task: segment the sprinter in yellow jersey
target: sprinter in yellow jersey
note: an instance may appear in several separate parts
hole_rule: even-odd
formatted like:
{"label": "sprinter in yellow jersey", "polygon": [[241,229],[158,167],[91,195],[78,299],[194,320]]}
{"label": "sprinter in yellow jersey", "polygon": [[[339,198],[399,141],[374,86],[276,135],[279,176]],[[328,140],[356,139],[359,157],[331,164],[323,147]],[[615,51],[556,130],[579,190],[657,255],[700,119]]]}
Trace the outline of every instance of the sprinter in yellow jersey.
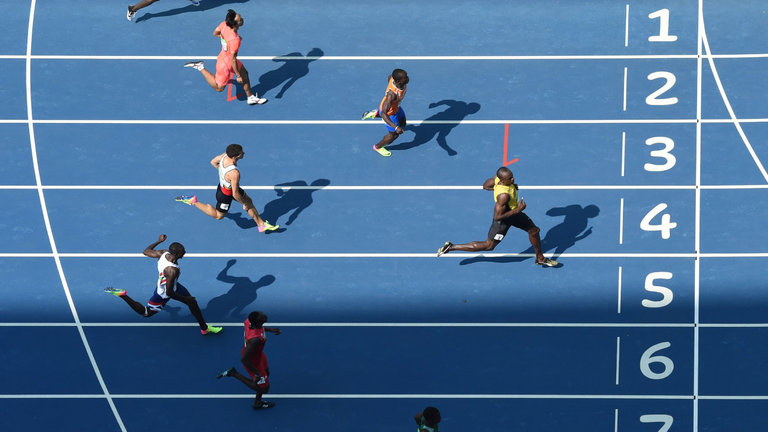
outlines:
{"label": "sprinter in yellow jersey", "polygon": [[438,250],[437,257],[452,251],[466,251],[473,252],[493,250],[505,236],[509,228],[513,226],[527,232],[536,256],[536,264],[548,267],[556,266],[558,262],[544,257],[541,249],[540,230],[523,211],[527,206],[521,198],[518,202],[518,187],[514,182],[513,172],[505,167],[501,167],[496,171],[496,176],[485,181],[483,188],[494,192],[495,205],[492,224],[488,234],[488,238],[484,241],[475,241],[465,244],[454,244],[447,242]]}
{"label": "sprinter in yellow jersey", "polygon": [[373,150],[386,157],[391,156],[391,152],[386,149],[385,146],[391,144],[397,137],[403,133],[406,125],[406,115],[400,104],[406,93],[409,80],[407,73],[401,69],[394,69],[389,78],[387,89],[378,109],[365,112],[362,117],[363,120],[379,117],[383,119],[388,132],[378,143],[373,146]]}

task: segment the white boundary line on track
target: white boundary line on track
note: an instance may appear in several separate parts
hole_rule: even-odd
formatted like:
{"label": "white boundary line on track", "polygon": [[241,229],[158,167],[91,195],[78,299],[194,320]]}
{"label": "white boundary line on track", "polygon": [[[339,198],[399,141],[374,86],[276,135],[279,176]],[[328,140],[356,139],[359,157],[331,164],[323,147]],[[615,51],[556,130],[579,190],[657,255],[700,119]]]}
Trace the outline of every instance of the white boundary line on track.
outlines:
{"label": "white boundary line on track", "polygon": [[[611,400],[615,399],[630,400],[636,399],[649,400],[693,400],[693,395],[632,395],[610,394],[601,395],[589,394],[274,394],[270,393],[268,397],[278,399],[606,399]],[[111,398],[122,399],[252,399],[254,394],[113,394]],[[105,396],[97,394],[38,394],[0,394],[0,399],[99,399]],[[761,398],[761,396],[750,397],[745,398]],[[739,398],[736,396],[728,398]]]}
{"label": "white boundary line on track", "polygon": [[[218,120],[142,119],[44,119],[42,120],[31,120],[32,124],[66,124],[83,125],[87,124],[122,125],[358,125],[381,126],[381,122],[356,120]],[[457,125],[502,125],[506,124],[521,125],[587,125],[595,124],[599,125],[608,124],[697,124],[697,119],[661,119],[512,119],[500,120],[496,119],[486,120],[409,120],[409,125],[434,124]],[[734,124],[734,119],[701,119],[699,123],[708,124]],[[768,123],[768,118],[740,118],[738,123]],[[27,124],[31,122],[23,119],[0,119],[0,124]]]}
{"label": "white boundary line on track", "polygon": [[[203,185],[39,185],[0,185],[0,190],[36,190],[40,187],[44,190],[214,190],[217,186]],[[242,186],[246,190],[332,190],[336,191],[343,190],[481,190],[482,186],[464,186],[460,185],[452,186],[417,185],[389,186],[385,185],[333,186],[293,186],[287,187],[262,185],[260,186]],[[630,190],[696,190],[697,185],[560,185],[540,185],[532,186],[520,186],[520,190],[619,190],[623,191]],[[757,185],[699,185],[698,189],[705,190],[768,189],[768,184],[761,184]]]}
{"label": "white boundary line on track", "polygon": [[732,120],[733,125],[735,126],[743,142],[765,180],[768,184],[768,173],[755,152],[748,138],[741,127],[740,121],[735,114],[723,86],[713,59],[711,56],[711,52],[703,20],[703,12],[700,11],[699,24],[700,29],[699,44],[703,46],[706,51],[708,60],[712,74],[714,78],[724,104]]}
{"label": "white boundary line on track", "polygon": [[[698,55],[690,54],[650,55],[614,54],[598,54],[596,55],[508,55],[486,56],[342,56],[258,56],[238,55],[238,59],[250,61],[305,61],[309,60],[332,61],[487,61],[566,60],[665,60],[696,60]],[[142,60],[165,61],[216,60],[216,56],[207,55],[201,56],[158,56],[136,55],[36,55],[30,56],[32,60]],[[753,59],[768,58],[768,53],[745,53],[741,54],[726,54],[704,55],[705,58],[724,59]],[[25,55],[0,55],[0,60],[27,59]]]}
{"label": "white boundary line on track", "polygon": [[[569,400],[573,399],[642,400],[692,400],[694,395],[631,395],[613,394],[599,395],[531,394],[270,394],[269,398],[282,399],[564,399]],[[253,399],[253,394],[114,394],[110,396],[115,399]],[[98,394],[0,394],[0,399],[100,399],[106,396]],[[704,400],[768,400],[768,395],[738,395],[734,396],[707,395],[696,398]]]}
{"label": "white boundary line on track", "polygon": [[703,0],[699,0],[697,14],[697,69],[696,92],[696,116],[697,120],[695,144],[696,150],[696,175],[695,179],[696,183],[695,201],[694,248],[697,256],[694,262],[694,322],[695,326],[693,332],[693,374],[692,378],[693,386],[692,392],[694,396],[692,411],[692,418],[693,432],[698,432],[699,408],[698,404],[699,382],[699,352],[700,336],[699,332],[700,308],[700,277],[701,225],[701,140],[702,90],[702,36],[704,28],[703,13]]}
{"label": "white boundary line on track", "polygon": [[[212,120],[148,119],[48,119],[46,120],[31,120],[32,124],[71,124],[138,125],[280,125],[359,125],[380,126],[381,122],[357,120]],[[461,124],[482,125],[501,125],[505,124],[524,125],[561,125],[610,124],[697,124],[697,119],[662,119],[518,119],[496,120],[409,120],[409,125],[434,124],[457,125]],[[699,123],[710,124],[734,124],[734,119],[701,119]],[[738,123],[768,123],[768,118],[744,118],[738,119]],[[27,124],[31,122],[23,119],[0,119],[0,124]]]}
{"label": "white boundary line on track", "polygon": [[74,325],[77,329],[82,343],[103,393],[102,397],[106,399],[122,432],[126,432],[126,429],[103,379],[80,321],[63,269],[52,230],[44,193],[42,186],[40,171],[38,162],[33,119],[31,83],[31,51],[33,30],[36,5],[36,0],[31,0],[26,44],[25,69],[27,119],[32,159],[37,190],[45,226],[50,246],[64,292],[74,321]]}
{"label": "white boundary line on track", "polygon": [[[437,259],[434,252],[426,253],[318,253],[308,252],[286,253],[251,253],[228,252],[224,253],[186,253],[184,258],[278,258],[282,259],[295,258],[358,258],[362,259],[375,258],[424,258]],[[607,258],[675,258],[687,259],[706,258],[768,258],[768,252],[740,253],[707,253],[681,252],[679,253],[562,253],[561,257],[578,259]],[[22,253],[4,252],[0,254],[0,258],[50,258],[56,256],[62,258],[140,258],[145,257],[142,253],[126,252],[107,253],[73,252],[62,252],[54,254],[49,252],[36,252]],[[498,258],[533,258],[536,254],[528,253],[517,254],[513,253],[463,253],[461,254],[446,254],[439,259]]]}
{"label": "white boundary line on track", "polygon": [[[269,324],[276,327],[366,327],[379,328],[383,327],[428,328],[558,328],[692,328],[694,324],[688,323],[551,323],[451,323],[429,322],[425,323],[413,322],[392,323],[378,322],[277,322]],[[95,322],[93,323],[80,323],[84,327],[195,327],[197,323],[185,323],[119,322]],[[0,327],[73,327],[77,324],[67,322],[57,323],[25,322],[19,322],[0,323]],[[232,323],[216,323],[221,326],[238,328],[243,326],[242,321]],[[752,326],[768,326],[768,324],[756,324]]]}
{"label": "white boundary line on track", "polygon": [[[768,328],[768,323],[700,323],[696,325],[692,323],[545,323],[450,323],[430,322],[426,323],[414,322],[387,323],[382,322],[276,322],[270,324],[279,327],[371,327],[438,328],[460,328],[464,327],[473,328],[692,328],[696,327],[707,328]],[[80,322],[79,326],[86,327],[198,327],[197,323],[127,322],[98,322],[84,323]],[[71,322],[0,322],[0,327],[73,327],[79,325]],[[219,326],[238,328],[243,326],[242,322],[234,323],[217,323]]]}

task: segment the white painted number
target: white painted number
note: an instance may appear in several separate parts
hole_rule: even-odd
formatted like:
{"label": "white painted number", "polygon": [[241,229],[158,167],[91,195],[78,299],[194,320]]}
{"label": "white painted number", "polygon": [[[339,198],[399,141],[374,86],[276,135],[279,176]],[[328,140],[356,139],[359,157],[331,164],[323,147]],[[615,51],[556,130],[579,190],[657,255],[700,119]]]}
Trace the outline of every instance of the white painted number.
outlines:
{"label": "white painted number", "polygon": [[665,8],[655,11],[648,15],[649,19],[654,19],[659,18],[659,23],[660,27],[659,31],[659,35],[650,36],[648,39],[651,42],[673,42],[677,40],[677,35],[669,35],[669,10]]}
{"label": "white painted number", "polygon": [[671,216],[667,213],[661,215],[661,222],[657,224],[653,224],[652,221],[656,216],[667,208],[667,203],[660,203],[653,208],[650,212],[645,215],[640,224],[640,228],[645,231],[660,231],[662,239],[670,239],[671,230],[677,227],[677,222],[671,222]]}
{"label": "white painted number", "polygon": [[664,71],[658,71],[652,73],[647,76],[647,79],[651,81],[658,79],[664,79],[665,83],[657,90],[646,97],[646,104],[654,106],[659,106],[672,105],[678,103],[678,98],[676,97],[658,98],[663,94],[672,88],[676,82],[676,78],[673,73]]}
{"label": "white painted number", "polygon": [[670,272],[654,272],[647,275],[645,281],[645,290],[648,291],[662,294],[662,300],[655,300],[643,299],[641,303],[645,308],[660,308],[669,305],[672,301],[674,296],[672,290],[663,286],[654,285],[654,282],[658,279],[670,280],[674,275]]}
{"label": "white painted number", "polygon": [[658,432],[666,432],[670,429],[673,422],[673,418],[671,415],[661,414],[649,414],[640,416],[640,421],[643,423],[664,423],[661,427]]}
{"label": "white painted number", "polygon": [[[650,379],[657,380],[663,379],[669,376],[674,369],[674,365],[671,359],[665,356],[659,355],[654,356],[652,355],[658,351],[671,347],[671,342],[661,342],[647,349],[641,357],[640,364],[640,368],[643,375]],[[653,363],[658,363],[662,365],[664,369],[660,372],[654,372],[649,366]]]}
{"label": "white painted number", "polygon": [[674,148],[674,141],[667,137],[650,137],[644,143],[649,146],[656,144],[663,144],[665,148],[657,150],[652,150],[649,154],[653,157],[662,158],[666,161],[662,164],[654,164],[648,163],[644,164],[644,170],[651,172],[659,172],[671,169],[676,163],[676,158],[671,152]]}

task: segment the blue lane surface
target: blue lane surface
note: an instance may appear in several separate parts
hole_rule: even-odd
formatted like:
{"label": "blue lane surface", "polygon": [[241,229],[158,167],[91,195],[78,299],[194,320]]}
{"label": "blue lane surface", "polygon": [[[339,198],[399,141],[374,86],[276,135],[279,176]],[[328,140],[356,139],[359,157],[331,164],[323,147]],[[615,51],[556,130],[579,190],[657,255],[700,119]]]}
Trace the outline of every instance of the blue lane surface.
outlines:
{"label": "blue lane surface", "polygon": [[[591,1],[588,7],[560,0],[544,0],[533,5],[523,2],[488,1],[481,8],[469,6],[459,0],[441,1],[438,7],[399,0],[386,4],[369,3],[352,5],[342,0],[334,0],[322,3],[304,0],[285,5],[243,0],[207,1],[197,8],[180,2],[155,5],[140,11],[134,24],[125,21],[124,5],[115,2],[95,4],[90,8],[68,7],[53,0],[38,1],[33,49],[36,54],[126,54],[126,50],[146,55],[200,55],[201,48],[217,46],[211,32],[224,18],[228,7],[237,10],[246,19],[242,31],[245,41],[241,55],[272,55],[285,53],[287,47],[321,47],[330,55],[481,55],[647,53],[663,54],[696,51],[696,3],[689,0],[671,0],[634,5],[631,11],[632,36],[629,47],[624,47],[625,4],[607,0]],[[680,37],[675,44],[650,44],[644,34],[658,33],[658,23],[647,18],[648,14],[664,6],[675,11],[673,31]],[[375,31],[386,17],[394,15],[398,18],[397,31],[387,32],[386,37],[376,37]],[[88,32],[83,32],[81,24],[93,15],[107,17],[92,23]],[[297,30],[286,33],[286,26]],[[71,20],[61,20],[61,16],[70,16]],[[92,35],[110,35],[101,39]]]}
{"label": "blue lane surface", "polygon": [[[247,157],[238,163],[245,186],[312,183],[326,178],[330,185],[443,185],[480,186],[503,162],[505,125],[413,125],[390,148],[395,156],[385,160],[370,148],[384,133],[383,125],[370,123],[362,125],[127,125],[42,124],[35,127],[43,184],[51,185],[214,185],[217,173],[208,162],[231,142],[243,144]],[[521,187],[537,185],[646,185],[695,184],[695,125],[513,125],[509,125],[507,162],[518,159],[511,167]],[[723,163],[723,144],[712,141],[705,146],[703,153],[707,161],[712,161],[711,172],[732,169],[733,177],[722,175],[710,176],[707,183],[722,184],[750,181],[741,167],[752,162],[728,153],[728,160],[739,164]],[[675,166],[660,172],[646,170],[645,165],[662,166],[665,160],[650,153],[664,148],[663,144],[645,142],[658,135],[674,140]],[[434,109],[433,120],[471,118],[465,102],[452,99],[455,108],[441,107]],[[110,165],[110,169],[96,176],[82,166]],[[621,175],[622,131],[625,135],[625,174]],[[718,125],[723,134],[737,135],[734,128]],[[327,146],[319,143],[338,134],[344,135]],[[331,164],[317,162],[330,154],[336,159]],[[744,147],[739,140],[733,143],[735,153]]]}
{"label": "blue lane surface", "polygon": [[[177,191],[113,191],[96,201],[83,200],[81,191],[53,190],[46,193],[49,213],[61,252],[134,252],[143,250],[156,236],[147,237],[149,232],[164,233],[186,245],[188,252],[246,252],[432,253],[447,240],[457,243],[486,239],[492,216],[492,195],[489,191],[475,190],[453,191],[449,194],[423,190],[319,191],[312,194],[313,201],[284,232],[261,235],[241,208],[231,211],[229,217],[217,221],[193,207],[175,202],[173,197],[181,193],[198,193],[202,202],[213,202],[214,190],[206,189]],[[524,191],[520,193],[528,204],[526,212],[541,228],[543,240],[551,230],[555,230],[547,241],[571,252],[593,253],[624,252],[693,253],[693,191]],[[270,191],[252,191],[248,193],[268,220],[278,223],[287,223],[288,213]],[[666,209],[676,226],[665,241],[661,232],[641,230],[642,219],[660,204],[667,204]],[[515,230],[494,252],[518,252],[530,246],[526,233]],[[620,224],[620,206],[622,197],[625,203],[623,244],[619,244]],[[383,229],[375,229],[372,223],[383,218],[392,221]],[[662,216],[657,214],[651,221],[659,224]]]}
{"label": "blue lane surface", "polygon": [[[619,430],[659,430],[663,425],[640,420],[650,414],[674,417],[673,430],[692,430],[695,411],[700,431],[754,430],[764,424],[761,401],[691,401],[697,375],[701,394],[760,395],[767,384],[758,375],[765,365],[764,329],[699,328],[699,370],[694,370],[693,327],[391,328],[288,327],[268,344],[275,393],[384,392],[579,393],[681,395],[681,400],[282,399],[275,410],[253,414],[248,390],[234,382],[214,379],[217,370],[236,363],[242,334],[238,323],[250,309],[265,309],[275,322],[540,322],[690,324],[694,321],[695,268],[693,259],[564,258],[560,269],[541,270],[528,258],[469,258],[457,254],[438,259],[239,259],[228,270],[226,258],[185,258],[182,279],[198,298],[208,320],[228,325],[220,337],[200,337],[186,309],[173,304],[146,323],[122,302],[100,291],[108,284],[123,285],[142,303],[154,285],[154,262],[143,258],[63,258],[63,269],[85,331],[111,393],[132,393],[115,401],[128,430],[192,430],[239,429],[252,424],[266,430],[390,430],[412,427],[412,414],[429,404],[442,408],[445,430],[612,430],[617,413]],[[249,107],[210,90],[197,72],[180,68],[186,57],[214,56],[219,48],[210,33],[230,6],[246,16],[244,55],[301,54],[354,55],[696,54],[696,1],[658,0],[631,3],[628,48],[623,45],[624,3],[593,0],[587,4],[550,0],[530,4],[491,1],[477,9],[460,2],[372,4],[296,2],[289,5],[240,0],[207,1],[197,9],[183,0],[166,0],[141,12],[138,23],[125,22],[123,3],[39,0],[32,54],[138,55],[181,56],[181,60],[33,60],[30,68],[35,119],[332,119],[353,120],[380,100],[386,76],[395,67],[405,67],[413,78],[404,106],[410,119],[455,120],[522,119],[693,119],[696,114],[696,59],[509,61],[246,61],[257,88],[272,101],[265,107]],[[45,190],[55,238],[60,252],[138,253],[162,231],[194,252],[434,252],[442,242],[484,239],[491,213],[491,195],[482,191],[322,191],[278,195],[274,190],[249,190],[261,211],[288,229],[275,235],[260,236],[240,213],[218,222],[169,199],[181,192],[197,192],[209,202],[213,177],[207,161],[232,140],[247,145],[246,185],[302,184],[357,185],[478,185],[502,163],[503,125],[418,126],[405,133],[389,161],[371,153],[370,145],[382,135],[382,125],[257,126],[35,125],[43,185],[178,185],[187,190]],[[691,185],[695,183],[695,125],[656,124],[631,125],[511,125],[509,153],[521,161],[512,165],[548,253],[693,253],[695,247],[694,190],[530,190],[530,185]],[[0,404],[0,430],[117,430],[75,327],[2,327],[2,394],[89,393],[99,399],[9,399]],[[700,267],[700,322],[763,322],[762,259],[703,258]],[[73,322],[53,258],[3,258],[0,318],[4,322]],[[755,252],[766,242],[755,215],[763,214],[760,190],[702,190],[701,252]],[[714,53],[766,52],[765,16],[758,1],[705,3],[707,31]],[[765,183],[732,124],[702,125],[702,183],[716,185]],[[1,191],[0,232],[4,252],[50,252],[36,189]],[[764,60],[716,59],[716,65],[738,117],[763,117]],[[0,172],[0,185],[34,185],[26,124],[2,124],[0,155],[8,162]],[[3,58],[0,119],[26,119],[25,60]],[[0,4],[0,22],[6,30],[0,56],[25,54],[29,1]],[[644,170],[644,163],[661,163],[644,140],[660,135],[675,141],[676,166],[659,174]],[[707,61],[703,62],[702,111],[704,118],[728,118]],[[639,227],[644,215],[661,202],[676,224],[669,240]],[[673,73],[676,84],[662,96],[679,98],[673,106],[648,106],[645,98],[664,83],[647,77],[658,71]],[[648,14],[669,7],[671,43],[650,43],[662,20]],[[758,157],[766,156],[764,124],[744,124]],[[513,233],[495,252],[529,253],[524,233]],[[402,24],[385,39],[370,32],[396,9]],[[221,399],[145,399],[145,393],[225,396]],[[448,110],[430,105],[446,99],[480,107]],[[643,355],[669,357],[674,371],[654,361],[644,370]],[[621,132],[627,132],[626,175],[620,176]],[[627,112],[622,110],[622,74],[628,72]],[[49,348],[60,354],[60,371],[50,367]],[[615,384],[617,337],[620,341],[620,384]]]}
{"label": "blue lane surface", "polygon": [[[533,265],[532,259],[521,261],[514,259],[461,260],[447,257],[439,259],[347,259],[325,258],[319,260],[238,258],[231,265],[226,258],[187,258],[183,260],[181,281],[197,298],[206,318],[213,322],[240,323],[253,308],[269,311],[273,321],[288,322],[439,322],[556,322],[685,323],[693,320],[693,279],[691,259],[617,259],[613,260],[561,259],[566,264],[556,271],[544,270]],[[144,319],[132,313],[123,303],[103,294],[103,286],[124,287],[135,300],[145,302],[154,290],[154,262],[145,258],[64,258],[63,265],[82,322],[143,323]],[[672,290],[673,298],[668,306],[657,308],[643,307],[642,300],[661,301],[663,295],[645,290],[646,276],[654,272],[667,272],[673,275],[668,279],[657,278],[655,284]],[[185,306],[172,302],[173,308],[152,317],[151,322],[194,322]],[[8,319],[20,321],[29,316],[28,307],[8,311]],[[506,281],[488,280],[489,275],[506,274],[514,268],[515,279]],[[618,290],[618,268],[622,266],[622,290]],[[414,274],[425,275],[426,279],[408,276]],[[50,321],[61,322],[57,315]]]}
{"label": "blue lane surface", "polygon": [[[265,349],[270,363],[271,390],[275,393],[298,394],[400,394],[477,394],[500,393],[533,394],[621,394],[689,395],[692,383],[692,368],[687,359],[692,346],[692,329],[624,328],[419,328],[283,327],[281,336],[270,336]],[[97,361],[105,365],[117,359],[126,359],[119,368],[101,368],[104,379],[111,393],[149,394],[253,393],[235,380],[216,380],[216,372],[234,365],[242,369],[239,360],[243,326],[232,326],[215,337],[202,337],[195,327],[87,327],[86,332]],[[663,341],[672,345],[655,353],[677,360],[671,375],[662,379],[650,379],[641,373],[640,360],[645,351]],[[616,385],[616,337],[621,337],[620,384]],[[156,344],[146,342],[153,339],[164,342],[167,349],[159,350]],[[166,364],[173,364],[173,373],[162,373]],[[656,374],[664,371],[658,363],[650,367]],[[164,374],[162,380],[150,379],[158,373]],[[202,350],[216,355],[199,355]],[[141,377],[145,379],[128,379],[124,377]]]}
{"label": "blue lane surface", "polygon": [[[184,60],[35,60],[32,67],[34,114],[37,119],[68,119],[161,120],[166,119],[253,120],[359,120],[362,112],[377,106],[382,98],[388,76],[396,66],[407,70],[411,79],[403,107],[410,119],[423,119],[430,116],[429,104],[446,98],[479,103],[482,108],[472,119],[522,119],[695,118],[696,97],[695,60],[635,60],[628,78],[631,82],[626,112],[622,111],[623,60],[503,61],[318,61],[310,64],[308,73],[286,91],[286,96],[262,106],[249,106],[243,103],[226,102],[228,95],[213,91],[198,71],[183,67]],[[681,77],[666,97],[679,97],[677,105],[650,106],[645,103],[645,97],[660,88],[664,80],[648,80],[646,76],[660,69]],[[254,84],[262,74],[281,67],[268,60],[244,62]],[[62,87],[57,78],[61,75],[91,75],[110,76],[109,80],[75,80]],[[114,97],[127,91],[142,94],[144,98]],[[274,98],[278,91],[263,92],[264,97]],[[55,99],[46,98],[47,94],[57,94]],[[566,86],[564,77],[573,77]],[[215,62],[210,60],[208,67],[213,69]]]}

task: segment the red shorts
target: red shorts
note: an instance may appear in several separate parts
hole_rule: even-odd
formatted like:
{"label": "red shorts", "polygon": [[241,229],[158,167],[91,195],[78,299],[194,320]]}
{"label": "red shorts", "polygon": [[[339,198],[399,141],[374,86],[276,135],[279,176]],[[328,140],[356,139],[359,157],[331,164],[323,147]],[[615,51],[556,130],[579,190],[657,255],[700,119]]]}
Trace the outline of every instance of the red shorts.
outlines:
{"label": "red shorts", "polygon": [[[258,375],[262,378],[255,384],[262,388],[269,388],[269,372],[267,358],[263,353],[261,355],[255,356],[250,359],[250,364],[258,371]],[[247,371],[252,380],[255,375],[250,369],[246,368]]]}
{"label": "red shorts", "polygon": [[[226,60],[220,59],[217,60],[216,67],[215,82],[221,87],[225,86],[231,81],[234,74],[232,68],[231,61],[228,57]],[[239,70],[243,67],[241,62],[237,60]]]}

